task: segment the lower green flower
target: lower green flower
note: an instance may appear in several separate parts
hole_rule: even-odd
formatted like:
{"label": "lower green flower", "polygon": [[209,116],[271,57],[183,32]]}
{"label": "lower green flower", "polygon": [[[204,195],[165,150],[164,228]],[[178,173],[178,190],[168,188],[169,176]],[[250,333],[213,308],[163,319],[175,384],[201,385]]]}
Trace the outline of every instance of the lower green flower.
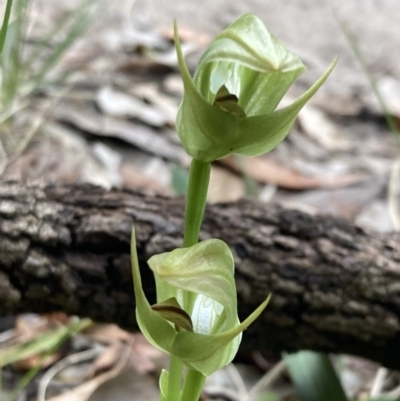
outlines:
{"label": "lower green flower", "polygon": [[231,362],[237,352],[241,339],[241,334],[261,313],[269,302],[269,297],[241,324],[238,319],[233,256],[227,244],[217,239],[209,239],[188,248],[180,248],[170,252],[154,256],[147,262],[154,273],[157,290],[157,305],[150,306],[143,292],[137,256],[135,234],[133,229],[131,245],[132,267],[136,306],[136,315],[139,326],[146,338],[155,346],[177,357],[186,365],[207,376]]}

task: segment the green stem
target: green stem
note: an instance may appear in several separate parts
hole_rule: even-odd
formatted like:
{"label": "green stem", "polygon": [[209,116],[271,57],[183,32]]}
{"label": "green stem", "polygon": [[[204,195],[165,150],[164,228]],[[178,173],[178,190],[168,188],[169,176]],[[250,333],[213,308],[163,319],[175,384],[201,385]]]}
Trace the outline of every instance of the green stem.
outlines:
{"label": "green stem", "polygon": [[[204,214],[206,204],[209,181],[211,168],[211,164],[198,161],[193,158],[190,168],[188,190],[186,198],[185,213],[185,225],[183,247],[189,247],[195,245],[198,241],[200,229]],[[168,384],[168,401],[178,401],[181,387],[183,364],[175,357],[171,355]],[[204,381],[204,376],[197,372],[189,370],[185,380],[184,388],[180,399],[185,401],[198,400]],[[187,292],[184,295],[184,309],[190,314],[194,305],[195,295]],[[198,393],[198,398],[187,398],[195,389]],[[194,387],[190,386],[197,386],[200,388]]]}
{"label": "green stem", "polygon": [[181,396],[180,401],[198,401],[200,397],[201,393],[206,377],[199,372],[193,369],[189,369],[186,376],[183,389]]}
{"label": "green stem", "polygon": [[190,168],[188,188],[186,199],[185,214],[184,247],[188,247],[194,245],[198,242],[199,233],[203,218],[207,197],[208,188],[211,168],[211,164],[199,161],[193,159]]}
{"label": "green stem", "polygon": [[178,401],[180,396],[181,388],[182,377],[183,363],[177,358],[171,355],[169,368],[168,391],[168,398],[167,396],[168,401]]}
{"label": "green stem", "polygon": [[[185,223],[183,247],[189,247],[198,243],[199,235],[205,209],[209,183],[211,168],[211,163],[203,162],[193,159],[190,168],[188,187],[186,198],[185,213]],[[184,292],[183,298],[184,308],[187,313],[191,314],[195,302],[196,294],[188,292]]]}

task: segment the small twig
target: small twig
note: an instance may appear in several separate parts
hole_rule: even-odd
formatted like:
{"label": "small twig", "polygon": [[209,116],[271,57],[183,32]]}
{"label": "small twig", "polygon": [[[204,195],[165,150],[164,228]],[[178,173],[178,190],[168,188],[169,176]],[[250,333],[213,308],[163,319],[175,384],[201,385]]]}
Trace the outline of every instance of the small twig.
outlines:
{"label": "small twig", "polygon": [[269,371],[253,386],[249,392],[249,396],[250,400],[256,399],[260,392],[269,389],[272,385],[286,369],[286,364],[283,359],[278,363]]}
{"label": "small twig", "polygon": [[16,330],[15,329],[11,329],[0,333],[0,343],[5,342],[13,338],[16,334]]}
{"label": "small twig", "polygon": [[398,205],[399,184],[400,176],[400,158],[398,158],[392,167],[390,177],[388,192],[388,202],[390,214],[393,221],[395,231],[400,231],[400,215]]}
{"label": "small twig", "polygon": [[370,393],[370,397],[376,397],[380,395],[381,395],[382,389],[385,382],[387,376],[388,370],[385,368],[380,367],[378,370],[373,383]]}
{"label": "small twig", "polygon": [[400,398],[400,386],[398,386],[392,390],[388,392],[384,393],[381,394],[382,397],[387,397],[388,399],[399,400]]}
{"label": "small twig", "polygon": [[234,364],[230,363],[226,368],[228,373],[235,385],[238,391],[238,396],[241,401],[249,401],[249,395],[245,384],[242,377]]}
{"label": "small twig", "polygon": [[40,381],[38,388],[37,401],[45,401],[45,396],[47,388],[49,384],[55,375],[68,366],[71,365],[95,358],[100,352],[99,348],[93,348],[88,350],[74,354],[68,356],[60,361],[47,371],[43,376]]}

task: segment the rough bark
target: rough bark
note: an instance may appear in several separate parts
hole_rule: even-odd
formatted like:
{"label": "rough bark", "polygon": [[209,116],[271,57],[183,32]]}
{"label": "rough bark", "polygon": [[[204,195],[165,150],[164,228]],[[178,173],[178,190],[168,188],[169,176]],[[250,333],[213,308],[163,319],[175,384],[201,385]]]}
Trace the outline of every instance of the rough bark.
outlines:
{"label": "rough bark", "polygon": [[[235,257],[240,318],[245,317],[272,291],[272,301],[260,319],[246,331],[242,345],[244,350],[288,350],[307,349],[359,355],[379,362],[389,367],[400,369],[400,235],[369,233],[347,221],[329,216],[313,216],[294,210],[287,210],[275,205],[264,205],[248,199],[237,203],[212,205],[207,209],[201,238],[218,237],[229,243]],[[153,281],[145,262],[151,255],[170,250],[181,245],[183,214],[183,199],[163,197],[159,195],[116,190],[108,191],[89,185],[22,186],[17,183],[0,184],[0,315],[23,312],[47,312],[59,310],[105,322],[114,322],[130,330],[136,329],[130,268],[129,245],[132,224],[136,227],[139,257],[142,266],[144,286],[150,298],[154,299]]]}

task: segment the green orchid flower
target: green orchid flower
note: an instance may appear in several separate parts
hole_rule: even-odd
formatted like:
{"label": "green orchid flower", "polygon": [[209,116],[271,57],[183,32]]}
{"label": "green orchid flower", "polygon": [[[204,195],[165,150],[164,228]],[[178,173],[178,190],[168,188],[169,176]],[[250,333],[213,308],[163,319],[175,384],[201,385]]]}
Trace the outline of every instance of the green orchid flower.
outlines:
{"label": "green orchid flower", "polygon": [[[241,334],[260,314],[268,303],[269,297],[241,324],[238,319],[233,257],[229,248],[222,240],[210,239],[187,248],[179,248],[167,253],[153,256],[148,262],[155,275],[157,294],[157,304],[151,306],[147,300],[143,291],[136,249],[135,234],[133,230],[131,245],[132,265],[137,321],[142,332],[153,345],[169,353],[179,359],[187,366],[207,376],[231,362],[237,352],[241,339]],[[160,383],[167,382],[165,372]],[[185,297],[191,293],[195,297]]]}
{"label": "green orchid flower", "polygon": [[186,152],[198,161],[210,162],[231,154],[254,156],[268,152],[277,146],[286,136],[292,127],[300,110],[326,80],[336,64],[336,59],[312,87],[293,103],[285,108],[275,110],[284,95],[292,84],[306,69],[299,57],[291,52],[269,32],[262,22],[255,15],[247,14],[238,19],[212,41],[201,58],[193,79],[189,72],[182,52],[176,22],[174,31],[176,51],[184,85],[184,96],[177,117],[177,131]]}

